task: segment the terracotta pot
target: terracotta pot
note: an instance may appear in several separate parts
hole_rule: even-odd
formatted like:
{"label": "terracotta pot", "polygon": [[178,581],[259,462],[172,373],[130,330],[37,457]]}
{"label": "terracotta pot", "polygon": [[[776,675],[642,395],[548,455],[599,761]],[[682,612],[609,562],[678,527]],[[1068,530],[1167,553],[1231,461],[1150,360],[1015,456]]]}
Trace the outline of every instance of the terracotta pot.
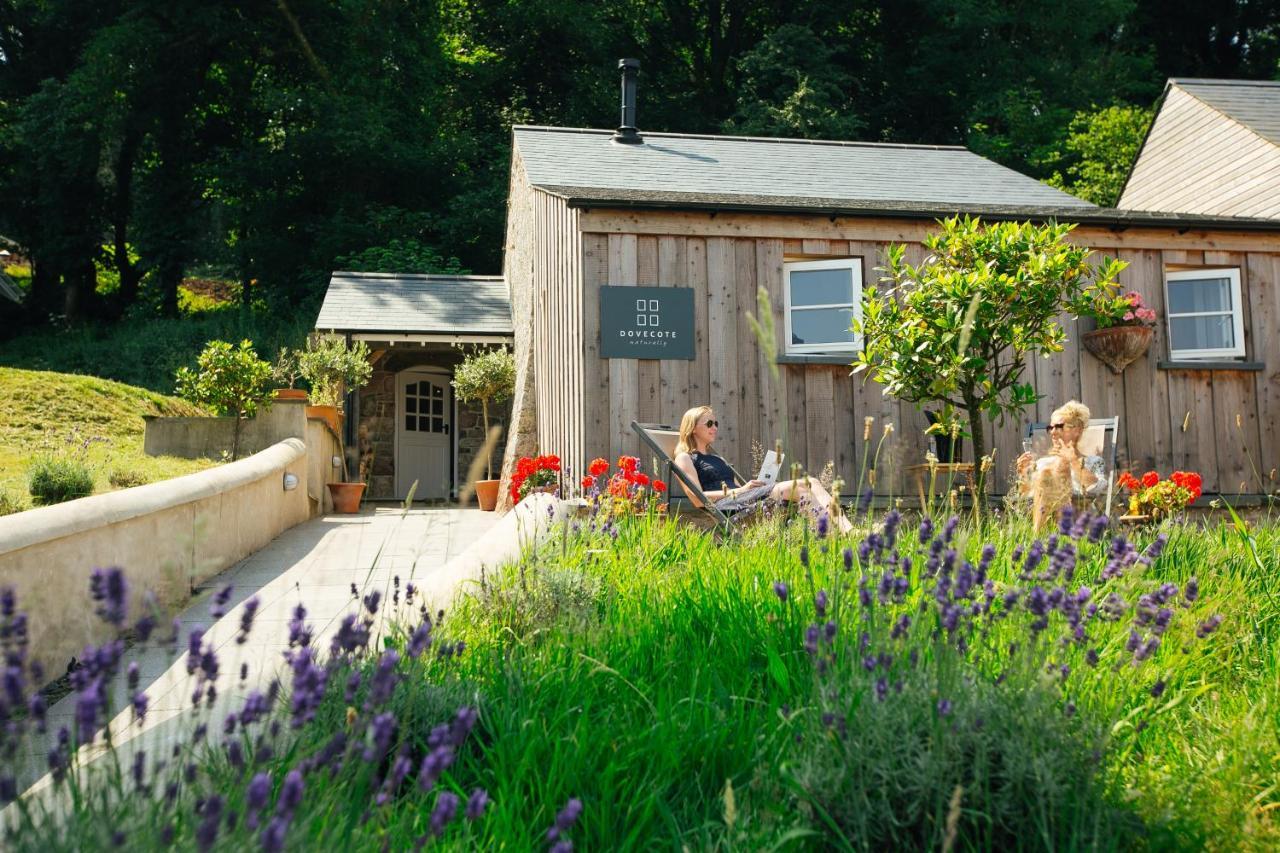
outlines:
{"label": "terracotta pot", "polygon": [[490,480],[479,480],[475,482],[475,492],[479,507],[482,511],[491,512],[496,508],[501,480],[497,479]]}
{"label": "terracotta pot", "polygon": [[1082,334],[1081,341],[1086,350],[1109,366],[1114,373],[1119,374],[1131,363],[1146,353],[1153,339],[1153,329],[1147,326],[1129,325],[1099,329]]}
{"label": "terracotta pot", "polygon": [[344,483],[335,482],[327,484],[334,504],[334,511],[338,513],[354,514],[359,511],[361,500],[366,487],[366,483]]}
{"label": "terracotta pot", "polygon": [[308,397],[308,392],[304,389],[282,388],[275,390],[275,400],[306,400]]}
{"label": "terracotta pot", "polygon": [[305,413],[308,418],[318,418],[324,420],[338,437],[342,435],[342,424],[343,416],[335,406],[322,406],[308,405],[305,410]]}

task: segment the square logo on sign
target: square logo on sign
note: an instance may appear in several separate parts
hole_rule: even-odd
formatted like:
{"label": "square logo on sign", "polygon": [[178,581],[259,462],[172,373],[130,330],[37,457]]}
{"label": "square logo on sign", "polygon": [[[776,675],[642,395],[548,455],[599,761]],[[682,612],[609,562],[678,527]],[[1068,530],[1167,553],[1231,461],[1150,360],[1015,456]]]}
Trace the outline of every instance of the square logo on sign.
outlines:
{"label": "square logo on sign", "polygon": [[[650,299],[648,302],[648,311],[651,312],[648,319],[648,325],[652,327],[657,327],[660,325],[659,318],[659,301],[656,299]],[[640,303],[642,300],[638,300]]]}
{"label": "square logo on sign", "polygon": [[643,314],[638,314],[636,317],[636,326],[647,326],[647,315]]}

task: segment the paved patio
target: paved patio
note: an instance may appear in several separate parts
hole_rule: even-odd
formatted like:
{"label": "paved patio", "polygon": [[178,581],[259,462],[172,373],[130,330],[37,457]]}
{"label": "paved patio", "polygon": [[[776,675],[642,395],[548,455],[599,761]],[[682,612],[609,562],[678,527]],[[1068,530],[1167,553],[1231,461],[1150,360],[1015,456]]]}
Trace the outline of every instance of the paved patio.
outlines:
{"label": "paved patio", "polygon": [[[326,516],[297,526],[208,583],[179,615],[182,637],[175,647],[167,642],[171,628],[161,625],[147,647],[136,647],[126,652],[125,661],[138,661],[142,688],[151,700],[144,724],[134,723],[130,709],[118,713],[110,728],[116,745],[130,742],[124,753],[139,747],[155,752],[190,732],[190,725],[176,725],[179,719],[196,714],[209,721],[211,734],[219,730],[225,713],[242,704],[250,689],[261,689],[286,666],[282,654],[288,647],[288,624],[298,603],[304,603],[317,650],[325,650],[343,615],[361,607],[360,598],[378,590],[389,605],[398,576],[402,607],[406,583],[437,591],[434,598],[457,583],[442,576],[447,562],[483,540],[500,517],[472,509],[405,509],[393,505],[367,508],[358,515]],[[185,664],[188,633],[196,626],[205,627],[205,643],[212,642],[219,656],[218,699],[213,708],[191,711],[194,676],[188,675]],[[29,786],[45,773],[48,744],[34,744],[22,764],[20,784]],[[61,725],[73,726],[76,697],[73,692],[56,703],[47,714],[51,741]],[[260,602],[248,643],[236,643],[245,599],[256,596]],[[129,695],[123,670],[110,685],[112,709],[129,709]],[[229,585],[233,587],[226,614],[218,620],[209,615],[215,593]],[[248,664],[248,678],[241,679],[241,664]],[[354,583],[360,597],[351,592]]]}

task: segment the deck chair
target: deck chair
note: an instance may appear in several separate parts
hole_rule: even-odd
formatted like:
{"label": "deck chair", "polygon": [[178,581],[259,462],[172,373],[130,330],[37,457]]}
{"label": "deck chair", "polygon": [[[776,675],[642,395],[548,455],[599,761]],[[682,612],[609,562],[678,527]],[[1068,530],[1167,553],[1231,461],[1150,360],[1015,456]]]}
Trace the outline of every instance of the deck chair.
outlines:
{"label": "deck chair", "polygon": [[[1104,513],[1110,517],[1116,477],[1118,425],[1119,417],[1091,419],[1077,446],[1087,455],[1098,455],[1104,460],[1106,481]],[[1027,425],[1025,434],[1028,439],[1045,435],[1049,424],[1045,422],[1034,422]],[[1099,496],[1085,497],[1085,503],[1096,506]]]}
{"label": "deck chair", "polygon": [[[630,426],[638,435],[644,448],[644,454],[650,458],[641,458],[641,469],[661,472],[670,486],[666,492],[667,512],[674,512],[703,514],[719,529],[727,532],[733,529],[735,516],[718,509],[703,493],[696,479],[691,478],[674,463],[675,449],[679,435],[677,427],[660,424],[643,424],[633,421]],[[682,484],[689,494],[694,494],[702,504],[701,508],[694,507],[693,502],[683,493],[677,493],[676,481]],[[737,471],[729,466],[739,483],[746,482]]]}

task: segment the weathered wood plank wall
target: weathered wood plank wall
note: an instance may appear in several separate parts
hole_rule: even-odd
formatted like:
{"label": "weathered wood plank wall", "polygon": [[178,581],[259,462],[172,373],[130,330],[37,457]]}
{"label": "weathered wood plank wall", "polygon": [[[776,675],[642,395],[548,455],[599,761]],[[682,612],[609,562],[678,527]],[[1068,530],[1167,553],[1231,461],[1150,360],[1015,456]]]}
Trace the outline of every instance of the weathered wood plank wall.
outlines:
{"label": "weathered wood plank wall", "polygon": [[[876,492],[908,496],[913,490],[903,468],[923,460],[925,418],[914,406],[884,396],[877,385],[849,375],[847,365],[782,364],[774,377],[745,317],[756,312],[756,290],[763,285],[772,299],[777,349],[783,352],[783,262],[799,258],[861,257],[865,285],[876,283],[888,242],[907,242],[913,263],[925,257],[918,241],[929,224],[901,221],[811,220],[804,218],[568,211],[561,200],[546,196],[538,238],[570,248],[574,258],[544,244],[537,314],[539,432],[544,453],[557,451],[579,468],[592,457],[638,452],[631,420],[675,423],[686,408],[704,403],[714,406],[722,423],[718,450],[741,468],[751,468],[753,449],[784,440],[789,458],[815,474],[831,461],[848,494],[856,490],[864,456],[877,460]],[[1240,266],[1245,290],[1248,359],[1265,363],[1264,372],[1158,369],[1168,350],[1161,328],[1148,355],[1117,377],[1078,345],[1082,324],[1064,317],[1069,339],[1064,353],[1029,363],[1025,376],[1045,396],[1024,418],[1044,421],[1062,401],[1081,398],[1098,417],[1120,414],[1119,456],[1122,467],[1199,470],[1209,491],[1259,493],[1280,458],[1280,247],[1273,237],[1251,233],[1173,232],[1166,229],[1135,229],[1119,234],[1099,229],[1078,229],[1074,236],[1130,263],[1121,280],[1164,315],[1163,271],[1170,266]],[[598,287],[604,284],[691,287],[695,295],[695,360],[674,362],[603,360],[598,356]],[[988,432],[997,454],[993,491],[1003,492],[1019,449],[1025,420],[1009,420]],[[866,417],[875,419],[864,441]]]}

